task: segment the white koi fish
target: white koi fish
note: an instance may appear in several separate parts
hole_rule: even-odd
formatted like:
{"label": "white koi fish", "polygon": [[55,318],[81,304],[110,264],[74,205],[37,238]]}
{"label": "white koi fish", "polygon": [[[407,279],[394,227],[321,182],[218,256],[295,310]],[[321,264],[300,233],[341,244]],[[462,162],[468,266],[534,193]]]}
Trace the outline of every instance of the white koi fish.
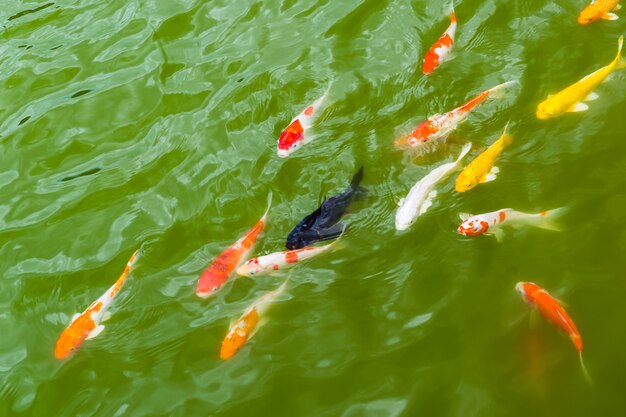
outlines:
{"label": "white koi fish", "polygon": [[472,144],[468,142],[463,148],[457,160],[437,167],[419,181],[412,187],[407,196],[400,201],[396,216],[395,223],[397,231],[402,231],[408,229],[420,215],[424,214],[431,205],[437,193],[434,189],[436,185],[444,179],[454,171],[464,156],[470,151]]}

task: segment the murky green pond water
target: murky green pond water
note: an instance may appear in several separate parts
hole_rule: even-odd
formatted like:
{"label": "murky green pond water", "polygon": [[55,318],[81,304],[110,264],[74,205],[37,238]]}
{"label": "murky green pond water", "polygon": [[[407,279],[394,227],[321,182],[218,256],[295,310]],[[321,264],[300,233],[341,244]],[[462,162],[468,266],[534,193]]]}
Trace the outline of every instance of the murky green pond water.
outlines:
{"label": "murky green pond water", "polygon": [[[0,51],[0,407],[1,416],[340,416],[344,417],[449,416],[620,416],[626,408],[626,302],[626,230],[626,143],[624,136],[626,73],[617,73],[596,91],[601,95],[588,112],[542,122],[533,117],[537,103],[613,59],[618,36],[626,31],[626,18],[582,27],[575,18],[586,2],[465,0],[455,2],[460,25],[453,59],[427,78],[420,73],[422,56],[448,25],[447,2],[395,0],[220,0],[2,1]],[[342,191],[361,164],[369,197],[353,206],[342,248],[294,269],[287,295],[270,310],[267,322],[233,360],[219,361],[220,344],[229,326],[253,300],[282,283],[285,275],[235,279],[213,298],[202,301],[193,294],[198,276],[211,260],[250,227],[264,211],[269,189],[275,195],[268,226],[256,248],[257,255],[282,249],[287,233],[325,197]],[[462,195],[454,192],[454,176],[445,182],[433,207],[405,234],[394,229],[395,204],[426,172],[456,156],[461,143],[473,141],[472,157],[496,139],[509,118],[515,142],[501,155],[499,179]],[[415,162],[393,147],[393,140],[431,114],[449,110],[481,91],[514,78],[521,83],[505,97],[482,106],[439,150]],[[133,250],[142,245],[144,253],[112,309],[106,330],[64,362],[53,358],[54,344],[74,313],[81,312],[114,282]],[[487,237],[469,239],[456,234],[459,212],[481,213],[507,207],[530,212],[567,206],[560,233],[528,228],[510,232],[502,243]],[[532,314],[513,289],[516,281],[535,281],[564,301],[583,336],[585,360],[595,384],[590,387],[581,373],[577,353],[566,336]],[[276,157],[276,139],[287,123],[332,82],[330,104],[319,120],[315,140],[286,160]]]}

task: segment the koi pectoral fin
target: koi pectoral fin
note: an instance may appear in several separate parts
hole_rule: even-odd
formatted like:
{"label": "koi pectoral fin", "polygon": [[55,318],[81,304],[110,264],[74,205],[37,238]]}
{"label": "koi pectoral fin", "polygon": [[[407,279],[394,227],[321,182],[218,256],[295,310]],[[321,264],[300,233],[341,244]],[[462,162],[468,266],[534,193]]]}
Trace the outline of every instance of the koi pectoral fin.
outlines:
{"label": "koi pectoral fin", "polygon": [[617,11],[621,10],[622,6],[621,4],[617,4],[613,10],[616,11]]}
{"label": "koi pectoral fin", "polygon": [[591,92],[585,99],[585,101],[593,101],[599,98],[599,95],[597,93],[593,92]]}
{"label": "koi pectoral fin", "polygon": [[99,325],[95,327],[93,331],[92,330],[86,338],[86,340],[88,340],[94,338],[97,336],[104,330],[105,326],[103,325]]}
{"label": "koi pectoral fin", "polygon": [[486,232],[485,235],[492,236],[494,236],[499,243],[503,241],[504,237],[504,231],[502,230],[503,229],[497,228],[492,231],[494,232]]}
{"label": "koi pectoral fin", "polygon": [[335,238],[339,236],[344,232],[347,227],[344,223],[339,223],[329,228],[321,229],[318,232],[320,242],[321,241],[330,240]]}
{"label": "koi pectoral fin", "polygon": [[603,18],[601,19],[613,21],[614,20],[618,20],[619,18],[619,16],[613,13],[607,13],[601,17]]}
{"label": "koi pectoral fin", "polygon": [[434,198],[436,198],[437,194],[437,191],[433,190],[428,195],[426,200],[422,205],[419,212],[419,216],[423,214],[432,206]]}
{"label": "koi pectoral fin", "polygon": [[472,215],[468,213],[459,213],[459,217],[463,222],[472,217]]}
{"label": "koi pectoral fin", "polygon": [[583,112],[588,110],[589,108],[590,107],[586,104],[581,102],[582,103],[578,103],[569,110],[569,112]]}
{"label": "koi pectoral fin", "polygon": [[493,166],[487,175],[486,175],[484,180],[480,182],[484,183],[494,181],[497,177],[497,175],[500,171],[498,167],[494,166],[494,168]]}

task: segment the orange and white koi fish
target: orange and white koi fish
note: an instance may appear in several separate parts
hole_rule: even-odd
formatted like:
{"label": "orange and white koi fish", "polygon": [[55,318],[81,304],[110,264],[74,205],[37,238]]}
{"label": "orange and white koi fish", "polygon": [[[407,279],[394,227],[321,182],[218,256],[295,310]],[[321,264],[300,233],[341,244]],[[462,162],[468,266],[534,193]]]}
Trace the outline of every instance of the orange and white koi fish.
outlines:
{"label": "orange and white koi fish", "polygon": [[311,141],[310,137],[305,132],[311,127],[320,107],[323,103],[328,95],[330,86],[323,96],[307,107],[297,116],[293,119],[285,130],[281,134],[278,140],[277,151],[278,156],[282,158],[286,158],[302,146]]}
{"label": "orange and white koi fish", "polygon": [[563,90],[549,97],[538,105],[536,115],[538,119],[543,120],[559,116],[567,112],[582,112],[588,110],[589,106],[582,101],[595,101],[599,96],[593,91],[614,71],[620,69],[626,68],[626,64],[621,55],[624,37],[620,36],[618,43],[618,51],[616,56],[612,62],[590,74]]}
{"label": "orange and white koi fish", "polygon": [[451,2],[451,7],[450,18],[451,22],[449,26],[442,36],[438,40],[430,49],[425,56],[423,64],[423,73],[427,75],[431,74],[436,68],[444,62],[449,59],[451,50],[454,43],[454,39],[457,27],[457,19],[455,14],[453,2]]}
{"label": "orange and white koi fish", "polygon": [[95,337],[101,333],[105,327],[100,323],[108,318],[106,313],[118,292],[119,292],[128,276],[131,268],[137,259],[139,250],[137,250],[131,257],[126,266],[122,274],[113,285],[99,298],[89,305],[89,307],[82,313],[74,315],[70,324],[61,334],[57,341],[54,354],[57,359],[63,359],[68,357],[78,349],[87,340]]}
{"label": "orange and white koi fish", "polygon": [[493,235],[500,241],[504,233],[500,227],[506,225],[520,227],[518,226],[528,225],[555,231],[560,231],[559,227],[553,223],[554,218],[562,214],[564,208],[555,209],[534,214],[524,213],[508,208],[477,215],[471,215],[463,213],[459,215],[463,222],[457,229],[458,233],[466,236],[473,237],[481,235]]}
{"label": "orange and white koi fish", "polygon": [[252,304],[246,311],[235,323],[231,325],[229,330],[221,345],[220,357],[223,361],[229,359],[239,351],[248,340],[252,338],[260,326],[263,322],[263,317],[271,305],[284,291],[288,282],[286,280],[279,288],[274,291],[265,294]]}
{"label": "orange and white koi fish", "polygon": [[620,0],[592,0],[592,2],[584,9],[580,12],[578,19],[578,23],[584,25],[601,20],[616,20],[620,18],[614,13],[610,13],[613,11],[617,11],[621,9]]}
{"label": "orange and white koi fish", "polygon": [[268,196],[268,205],[265,213],[257,223],[237,241],[221,253],[203,272],[198,281],[196,291],[196,295],[202,298],[206,298],[218,291],[242,262],[251,250],[259,235],[264,229],[271,204],[272,195],[271,191]]}
{"label": "orange and white koi fish", "polygon": [[420,124],[408,137],[401,137],[396,142],[396,146],[400,148],[415,147],[428,141],[432,141],[438,139],[444,139],[462,123],[467,119],[471,111],[488,98],[493,96],[496,92],[513,84],[517,83],[517,81],[509,81],[485,91],[465,103],[461,106],[449,112],[442,114],[436,114]]}
{"label": "orange and white koi fish", "polygon": [[480,183],[490,182],[496,179],[499,169],[495,164],[497,159],[504,149],[512,143],[512,136],[507,133],[508,123],[499,139],[489,146],[489,148],[483,152],[468,164],[458,176],[455,183],[455,190],[458,192],[465,192],[473,188]]}
{"label": "orange and white koi fish", "polygon": [[527,304],[538,309],[541,314],[552,324],[558,328],[562,329],[569,337],[579,353],[581,366],[585,375],[590,382],[591,380],[583,362],[582,356],[583,344],[581,336],[573,321],[565,310],[556,299],[549,294],[545,289],[531,282],[518,282],[515,288]]}
{"label": "orange and white koi fish", "polygon": [[324,246],[314,247],[310,246],[299,249],[272,253],[267,255],[256,257],[247,261],[237,269],[237,273],[242,276],[262,275],[267,274],[280,269],[284,269],[293,266],[298,263],[309,259],[327,251],[335,244],[333,243]]}

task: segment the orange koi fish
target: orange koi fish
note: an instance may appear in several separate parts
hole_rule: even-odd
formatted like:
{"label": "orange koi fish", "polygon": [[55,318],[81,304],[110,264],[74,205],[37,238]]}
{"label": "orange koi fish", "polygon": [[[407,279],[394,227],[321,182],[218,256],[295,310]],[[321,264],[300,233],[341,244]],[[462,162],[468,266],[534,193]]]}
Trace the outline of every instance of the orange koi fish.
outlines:
{"label": "orange koi fish", "polygon": [[108,318],[106,313],[114,298],[120,290],[129,274],[130,270],[137,258],[139,250],[136,250],[128,262],[122,274],[113,285],[99,298],[92,303],[83,313],[74,315],[70,324],[61,334],[57,341],[54,354],[57,359],[64,359],[70,356],[74,352],[87,340],[96,337],[104,330],[104,326],[100,323]]}
{"label": "orange koi fish", "polygon": [[202,298],[206,298],[215,293],[216,293],[238,267],[251,250],[259,235],[264,229],[271,204],[272,195],[271,191],[268,197],[268,203],[267,210],[259,221],[245,234],[233,244],[222,252],[202,273],[198,281],[196,291],[196,295]]}
{"label": "orange koi fish", "polygon": [[425,56],[423,64],[423,73],[427,75],[431,74],[436,68],[444,62],[449,59],[451,49],[454,43],[454,39],[457,27],[457,20],[454,9],[453,2],[451,2],[451,9],[450,16],[451,22],[449,26],[442,36],[438,40],[430,49]]}
{"label": "orange koi fish", "polygon": [[601,20],[616,20],[620,18],[614,13],[610,13],[613,11],[617,11],[621,9],[620,0],[592,0],[592,2],[584,9],[580,12],[578,19],[578,23],[584,25]]}
{"label": "orange koi fish", "polygon": [[581,336],[574,323],[565,310],[554,297],[553,297],[543,288],[531,282],[518,282],[515,288],[527,304],[538,309],[541,314],[552,324],[556,327],[562,329],[570,338],[576,349],[579,353],[581,365],[586,377],[589,379],[582,357],[583,344]]}
{"label": "orange koi fish", "polygon": [[278,140],[277,151],[278,156],[282,158],[286,158],[302,146],[310,141],[310,139],[306,132],[313,124],[315,113],[325,100],[331,87],[329,87],[323,96],[307,107],[297,116],[293,119],[285,130],[281,134]]}
{"label": "orange koi fish", "polygon": [[253,337],[261,324],[261,319],[274,301],[283,293],[287,284],[286,280],[279,288],[262,296],[249,307],[246,311],[235,323],[231,325],[229,330],[221,345],[220,357],[223,361],[229,359],[236,354],[247,341]]}
{"label": "orange koi fish", "polygon": [[438,139],[444,139],[462,123],[466,120],[473,109],[500,90],[518,82],[516,81],[509,81],[485,91],[465,103],[461,106],[449,112],[442,114],[436,114],[420,124],[408,137],[399,138],[396,142],[396,146],[400,148],[415,147],[428,141],[432,141]]}

